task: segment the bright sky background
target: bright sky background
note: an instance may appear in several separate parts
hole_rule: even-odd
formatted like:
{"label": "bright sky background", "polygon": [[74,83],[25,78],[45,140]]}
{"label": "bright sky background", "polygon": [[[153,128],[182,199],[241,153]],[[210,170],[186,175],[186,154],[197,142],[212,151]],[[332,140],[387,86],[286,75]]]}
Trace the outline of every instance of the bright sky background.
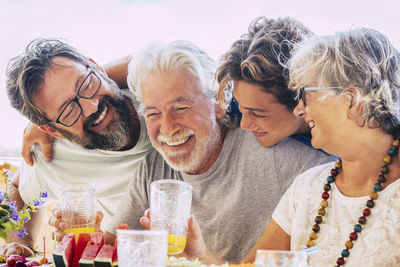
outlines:
{"label": "bright sky background", "polygon": [[228,49],[232,42],[245,32],[250,22],[258,16],[265,16],[273,18],[284,16],[291,16],[302,22],[317,34],[329,34],[356,26],[363,26],[373,28],[387,35],[394,45],[400,50],[400,41],[399,18],[400,2],[395,0],[371,1],[365,0],[252,0],[81,0],[57,1],[53,0],[0,0],[0,80],[0,119],[1,123],[0,138],[0,156],[18,150],[22,139],[22,131],[28,121],[10,107],[5,91],[5,71],[9,60],[20,53],[31,40],[40,37],[53,37],[62,38],[86,55],[91,57],[101,64],[131,53],[150,41],[159,40],[169,41],[177,39],[189,39],[204,49],[215,59]]}

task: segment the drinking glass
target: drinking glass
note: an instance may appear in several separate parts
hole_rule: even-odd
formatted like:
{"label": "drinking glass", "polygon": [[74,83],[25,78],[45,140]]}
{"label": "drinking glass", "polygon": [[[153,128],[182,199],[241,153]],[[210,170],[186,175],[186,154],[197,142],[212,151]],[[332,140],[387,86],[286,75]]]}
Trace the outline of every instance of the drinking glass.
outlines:
{"label": "drinking glass", "polygon": [[307,266],[307,257],[305,251],[290,251],[268,250],[257,250],[256,254],[255,267],[276,267],[280,266],[289,267],[303,267]]}
{"label": "drinking glass", "polygon": [[62,218],[66,225],[65,233],[74,233],[76,238],[81,233],[87,233],[91,234],[94,232],[96,212],[95,184],[87,184],[81,183],[83,184],[63,184],[58,187],[60,191],[60,204],[62,212]]}
{"label": "drinking glass", "polygon": [[175,255],[183,252],[186,244],[186,236],[187,224],[190,214],[192,198],[192,186],[186,182],[175,180],[157,180],[159,181],[152,182],[150,188],[150,199],[151,221],[151,230],[164,230],[168,231],[168,255]]}
{"label": "drinking glass", "polygon": [[165,267],[167,258],[167,237],[168,233],[166,231],[144,230],[117,230],[117,238],[118,244],[117,248],[118,258],[118,263],[119,267]]}

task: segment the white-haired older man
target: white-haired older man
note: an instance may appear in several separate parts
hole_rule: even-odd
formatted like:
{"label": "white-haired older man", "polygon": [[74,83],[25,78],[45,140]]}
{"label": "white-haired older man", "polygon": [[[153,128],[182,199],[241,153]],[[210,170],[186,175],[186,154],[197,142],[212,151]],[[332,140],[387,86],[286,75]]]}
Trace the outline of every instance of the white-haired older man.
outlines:
{"label": "white-haired older man", "polygon": [[145,119],[150,140],[157,151],[148,154],[136,172],[136,176],[131,182],[119,209],[108,226],[106,238],[108,242],[112,242],[117,224],[127,223],[133,228],[141,228],[139,220],[149,205],[149,191],[151,182],[158,179],[174,179],[183,180],[193,185],[193,194],[192,211],[203,232],[206,245],[215,255],[230,261],[237,261],[245,256],[263,233],[280,198],[292,181],[298,174],[311,167],[332,160],[332,158],[293,139],[288,138],[269,148],[261,147],[250,132],[228,126],[229,119],[216,102],[216,87],[213,83],[215,64],[209,56],[197,47],[187,41],[175,41],[165,45],[153,44],[144,49],[130,64],[128,78],[131,87],[136,93],[141,103],[141,109]]}

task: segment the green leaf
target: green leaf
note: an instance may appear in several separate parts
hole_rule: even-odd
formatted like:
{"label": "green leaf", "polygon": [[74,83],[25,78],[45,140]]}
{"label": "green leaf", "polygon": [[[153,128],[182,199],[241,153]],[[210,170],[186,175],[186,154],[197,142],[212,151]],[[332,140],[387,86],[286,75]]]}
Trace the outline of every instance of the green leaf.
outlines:
{"label": "green leaf", "polygon": [[10,211],[11,210],[9,206],[8,205],[0,204],[0,207],[5,210]]}
{"label": "green leaf", "polygon": [[9,214],[7,211],[0,209],[0,218],[10,215]]}
{"label": "green leaf", "polygon": [[5,239],[3,240],[7,240],[8,239],[7,232],[5,229],[0,229],[0,238]]}

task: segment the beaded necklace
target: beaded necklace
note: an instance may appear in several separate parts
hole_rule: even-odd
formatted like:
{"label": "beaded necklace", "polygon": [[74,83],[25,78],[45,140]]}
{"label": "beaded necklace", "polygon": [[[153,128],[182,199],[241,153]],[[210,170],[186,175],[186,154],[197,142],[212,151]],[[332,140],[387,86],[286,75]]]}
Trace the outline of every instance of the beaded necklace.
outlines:
{"label": "beaded necklace", "polygon": [[[350,250],[353,246],[358,237],[358,235],[362,230],[367,221],[366,217],[367,217],[371,214],[371,210],[375,205],[375,201],[378,197],[378,192],[382,190],[383,186],[382,184],[385,183],[386,179],[384,175],[389,172],[388,165],[392,162],[392,158],[397,152],[400,144],[399,139],[395,139],[392,144],[392,147],[388,150],[388,154],[384,158],[384,165],[380,169],[380,173],[378,176],[377,182],[373,186],[373,191],[369,194],[370,198],[366,203],[367,207],[363,210],[362,215],[358,220],[358,223],[354,227],[354,231],[350,233],[349,240],[345,242],[345,248],[341,252],[341,257],[338,258],[336,262],[337,266],[345,265],[345,258],[350,255]],[[323,222],[323,217],[326,213],[326,209],[328,206],[328,200],[330,196],[328,192],[331,190],[331,183],[335,182],[336,177],[339,173],[341,169],[341,161],[337,161],[333,169],[331,169],[330,174],[327,178],[327,182],[324,186],[324,191],[322,194],[322,200],[320,204],[320,208],[318,211],[318,216],[314,218],[315,223],[312,227],[312,231],[309,236],[309,238],[306,243],[306,247],[311,247],[315,245],[314,241],[319,237],[317,233],[321,230],[319,225]]]}

